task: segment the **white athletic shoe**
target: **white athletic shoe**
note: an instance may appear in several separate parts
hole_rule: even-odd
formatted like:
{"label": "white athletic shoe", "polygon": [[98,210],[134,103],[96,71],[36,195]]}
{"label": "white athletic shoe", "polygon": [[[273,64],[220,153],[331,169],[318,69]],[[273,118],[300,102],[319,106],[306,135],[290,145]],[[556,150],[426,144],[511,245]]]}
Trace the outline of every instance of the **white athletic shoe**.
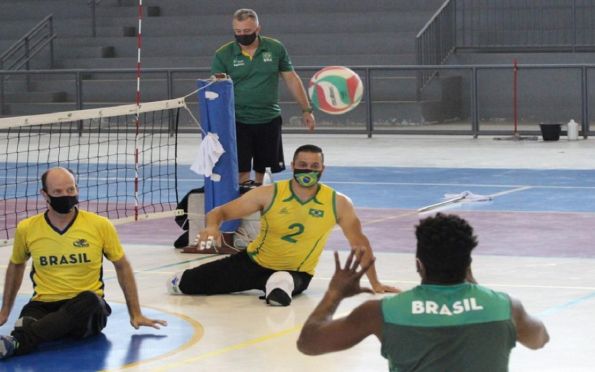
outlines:
{"label": "white athletic shoe", "polygon": [[179,284],[183,273],[181,271],[180,273],[176,273],[173,277],[169,278],[166,283],[167,292],[170,294],[180,295],[184,293],[179,289]]}

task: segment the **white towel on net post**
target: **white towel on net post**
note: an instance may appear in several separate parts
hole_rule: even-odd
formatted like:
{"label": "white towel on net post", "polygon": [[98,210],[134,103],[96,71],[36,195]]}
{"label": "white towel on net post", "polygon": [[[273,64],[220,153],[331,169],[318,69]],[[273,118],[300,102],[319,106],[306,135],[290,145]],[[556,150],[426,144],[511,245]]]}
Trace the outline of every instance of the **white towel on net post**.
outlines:
{"label": "white towel on net post", "polygon": [[469,191],[464,191],[464,192],[457,194],[444,194],[444,199],[448,199],[446,200],[461,198],[460,202],[472,202],[491,201],[492,197],[490,196],[474,194]]}
{"label": "white towel on net post", "polygon": [[213,169],[221,156],[225,151],[218,138],[217,134],[209,132],[203,139],[200,145],[192,165],[190,169],[196,173],[208,177],[216,176],[213,173]]}

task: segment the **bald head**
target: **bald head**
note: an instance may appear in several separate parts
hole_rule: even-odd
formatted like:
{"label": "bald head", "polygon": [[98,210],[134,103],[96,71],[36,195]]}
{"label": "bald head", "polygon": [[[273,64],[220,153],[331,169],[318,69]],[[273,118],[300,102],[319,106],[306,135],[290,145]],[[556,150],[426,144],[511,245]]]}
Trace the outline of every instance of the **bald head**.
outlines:
{"label": "bald head", "polygon": [[77,189],[74,173],[69,169],[61,167],[55,167],[49,169],[41,175],[42,190],[49,195],[53,196],[76,195]]}

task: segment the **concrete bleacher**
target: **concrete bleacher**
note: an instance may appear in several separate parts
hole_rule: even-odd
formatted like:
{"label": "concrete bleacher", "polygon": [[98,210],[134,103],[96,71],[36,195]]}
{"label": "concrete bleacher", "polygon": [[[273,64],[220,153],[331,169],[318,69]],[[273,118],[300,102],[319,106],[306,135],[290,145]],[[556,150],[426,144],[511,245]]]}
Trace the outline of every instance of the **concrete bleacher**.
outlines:
{"label": "concrete bleacher", "polygon": [[[259,13],[263,34],[280,39],[287,47],[295,66],[347,65],[352,66],[415,64],[415,34],[441,5],[444,0],[381,0],[370,2],[335,0],[300,0],[276,1],[257,0],[241,5],[251,7]],[[91,10],[86,1],[78,2],[63,0],[5,0],[0,3],[0,21],[4,30],[0,35],[0,46],[3,50],[49,13],[54,14],[54,27],[58,36],[55,42],[55,69],[95,69],[136,68],[136,55],[137,2],[132,0],[102,0],[97,6],[97,37],[91,37]],[[142,67],[147,68],[209,67],[215,50],[225,42],[232,40],[231,16],[238,3],[215,0],[196,1],[178,0],[158,1],[144,1],[145,17],[143,21]],[[74,109],[75,91],[74,74],[46,75],[34,78],[29,91],[23,91],[23,83],[11,78],[7,83],[7,99],[8,115],[18,115]],[[82,89],[86,108],[134,102],[135,74],[86,73]],[[416,101],[415,75],[411,72],[378,74],[374,79],[374,99],[380,100],[379,107],[398,107],[402,114],[409,109],[411,118],[420,118],[422,109]],[[142,81],[143,99],[147,101],[168,98],[164,74],[145,74]],[[194,88],[196,78],[207,77],[197,73],[175,80],[174,95],[187,93]],[[282,89],[283,108],[291,114],[295,109],[287,92]],[[388,117],[382,118],[382,108],[378,113],[379,120],[390,120],[390,108]],[[46,68],[42,61],[35,61],[35,68]],[[300,74],[306,83],[311,72]],[[354,113],[353,120],[359,121],[361,114]]]}
{"label": "concrete bleacher", "polygon": [[[532,53],[528,52],[506,53],[478,53],[460,52],[449,57],[448,64],[459,65],[510,65],[510,69],[501,69],[497,70],[483,69],[478,73],[478,77],[484,85],[484,89],[478,90],[478,99],[480,103],[480,119],[490,121],[496,121],[510,118],[512,114],[513,76],[512,64],[516,60],[520,67],[518,71],[518,85],[517,89],[519,117],[523,120],[530,122],[542,122],[565,123],[574,118],[578,120],[581,116],[581,98],[580,94],[582,87],[581,64],[591,64],[595,59],[595,52],[562,52]],[[586,74],[589,86],[595,85],[595,79],[592,70]],[[522,65],[547,65],[542,68],[523,68]],[[463,79],[463,84],[470,84],[470,76],[466,75]],[[564,65],[567,67],[554,69],[547,67],[553,65]]]}

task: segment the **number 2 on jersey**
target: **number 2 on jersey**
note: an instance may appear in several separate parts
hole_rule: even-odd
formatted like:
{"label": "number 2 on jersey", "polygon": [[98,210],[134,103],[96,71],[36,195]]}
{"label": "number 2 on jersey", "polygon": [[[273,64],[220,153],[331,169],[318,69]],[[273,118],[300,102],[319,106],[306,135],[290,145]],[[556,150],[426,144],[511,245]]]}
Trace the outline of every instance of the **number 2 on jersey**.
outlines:
{"label": "number 2 on jersey", "polygon": [[292,232],[281,237],[281,239],[291,243],[297,243],[297,240],[293,237],[296,237],[304,232],[304,225],[303,225],[299,223],[295,223],[293,224],[292,224],[288,227],[291,232],[292,230]]}

